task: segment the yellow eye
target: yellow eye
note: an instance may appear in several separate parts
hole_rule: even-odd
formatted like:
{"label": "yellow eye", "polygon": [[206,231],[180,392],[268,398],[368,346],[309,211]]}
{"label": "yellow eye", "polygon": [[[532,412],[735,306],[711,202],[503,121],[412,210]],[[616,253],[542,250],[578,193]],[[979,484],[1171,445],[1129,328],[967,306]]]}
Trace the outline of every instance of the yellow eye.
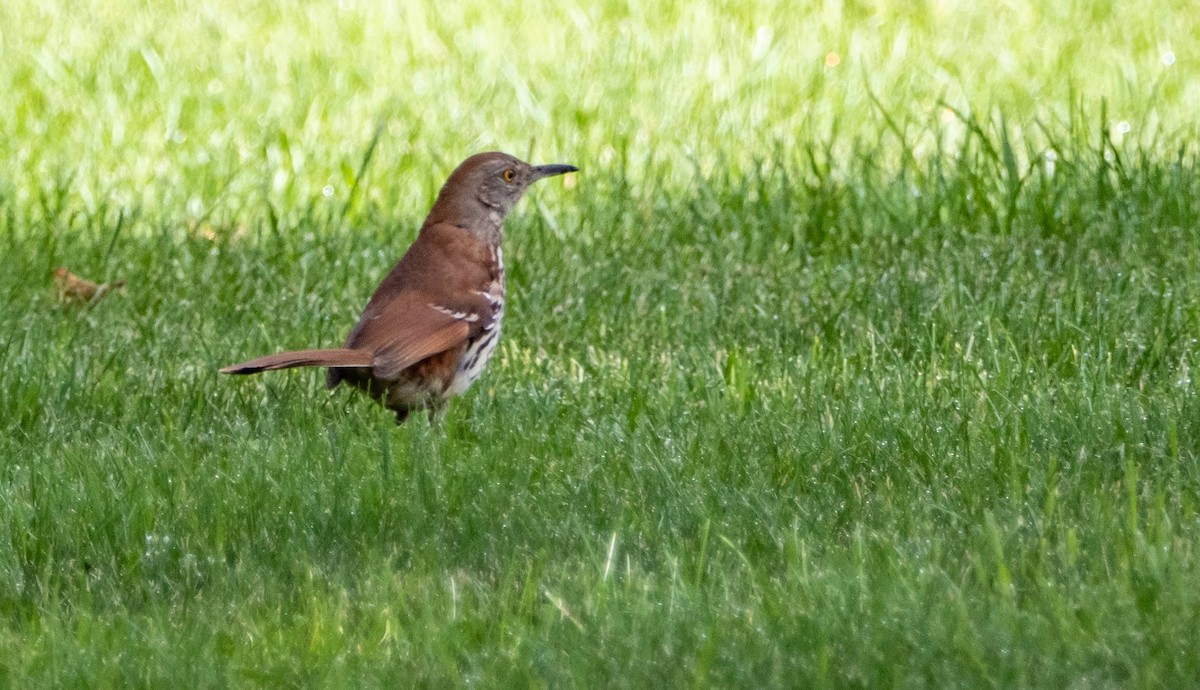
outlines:
{"label": "yellow eye", "polygon": [[514,171],[511,169],[506,169],[502,174],[503,179],[507,182],[511,182],[514,179],[515,175]]}

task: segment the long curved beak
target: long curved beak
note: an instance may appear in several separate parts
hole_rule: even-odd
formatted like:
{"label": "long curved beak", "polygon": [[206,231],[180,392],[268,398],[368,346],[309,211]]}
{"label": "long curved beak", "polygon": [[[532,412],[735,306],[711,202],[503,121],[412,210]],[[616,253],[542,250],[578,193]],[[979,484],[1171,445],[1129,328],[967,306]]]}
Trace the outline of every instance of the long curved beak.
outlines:
{"label": "long curved beak", "polygon": [[577,167],[565,164],[548,164],[546,165],[533,166],[533,173],[534,171],[533,181],[539,180],[547,177],[560,175],[571,172],[575,172],[579,170]]}

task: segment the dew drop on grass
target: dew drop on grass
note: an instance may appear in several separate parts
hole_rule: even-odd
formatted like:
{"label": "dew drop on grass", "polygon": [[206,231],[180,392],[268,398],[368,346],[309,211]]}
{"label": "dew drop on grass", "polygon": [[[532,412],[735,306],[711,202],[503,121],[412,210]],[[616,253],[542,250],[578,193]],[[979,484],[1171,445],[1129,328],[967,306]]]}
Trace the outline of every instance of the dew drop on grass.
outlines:
{"label": "dew drop on grass", "polygon": [[1175,54],[1171,51],[1167,51],[1162,54],[1161,59],[1162,64],[1166,66],[1171,66],[1175,64],[1176,60]]}

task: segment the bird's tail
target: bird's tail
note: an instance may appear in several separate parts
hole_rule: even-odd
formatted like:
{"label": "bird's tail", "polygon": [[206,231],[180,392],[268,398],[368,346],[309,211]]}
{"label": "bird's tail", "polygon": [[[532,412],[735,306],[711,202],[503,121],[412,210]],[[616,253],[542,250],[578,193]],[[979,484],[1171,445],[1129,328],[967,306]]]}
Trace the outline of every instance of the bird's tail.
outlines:
{"label": "bird's tail", "polygon": [[374,356],[365,350],[343,349],[318,349],[284,352],[265,356],[222,368],[220,372],[224,374],[240,375],[253,374],[265,371],[302,367],[372,367]]}

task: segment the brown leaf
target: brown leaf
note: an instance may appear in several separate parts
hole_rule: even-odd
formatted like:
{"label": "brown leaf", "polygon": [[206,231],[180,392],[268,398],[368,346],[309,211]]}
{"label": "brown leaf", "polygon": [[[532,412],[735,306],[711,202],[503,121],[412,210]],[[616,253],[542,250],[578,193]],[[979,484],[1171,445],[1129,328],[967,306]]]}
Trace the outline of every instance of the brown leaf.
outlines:
{"label": "brown leaf", "polygon": [[65,267],[60,267],[53,270],[53,276],[57,290],[57,295],[60,301],[84,304],[96,302],[105,297],[108,293],[125,285],[125,280],[119,280],[108,283],[99,284],[81,277],[71,272]]}

